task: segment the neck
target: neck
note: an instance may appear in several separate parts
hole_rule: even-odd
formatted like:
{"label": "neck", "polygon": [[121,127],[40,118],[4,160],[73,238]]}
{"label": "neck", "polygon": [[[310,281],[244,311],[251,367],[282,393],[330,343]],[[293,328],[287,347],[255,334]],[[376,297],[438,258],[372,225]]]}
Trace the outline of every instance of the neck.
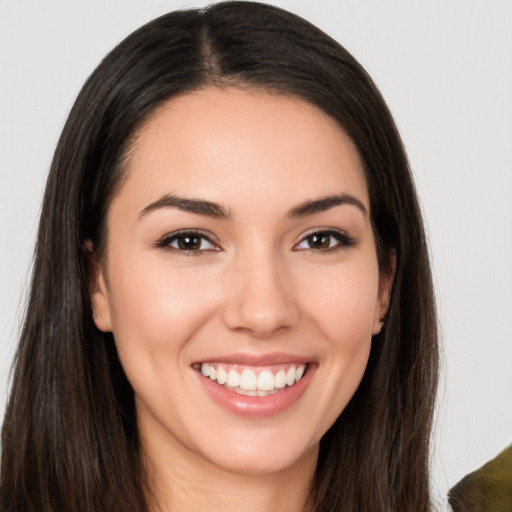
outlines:
{"label": "neck", "polygon": [[233,472],[212,464],[176,441],[165,449],[159,446],[157,452],[143,442],[145,459],[148,470],[148,483],[152,498],[151,512],[172,512],[184,510],[188,512],[237,512],[248,509],[252,512],[309,512],[313,510],[310,496],[317,462],[318,447],[314,446],[291,466],[277,472],[252,474]]}

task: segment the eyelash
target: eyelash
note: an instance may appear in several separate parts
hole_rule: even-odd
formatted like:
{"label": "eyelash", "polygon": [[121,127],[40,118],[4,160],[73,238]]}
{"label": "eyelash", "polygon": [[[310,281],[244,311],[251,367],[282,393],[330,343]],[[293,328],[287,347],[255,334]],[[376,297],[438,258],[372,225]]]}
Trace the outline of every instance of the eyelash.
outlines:
{"label": "eyelash", "polygon": [[352,237],[342,231],[329,228],[331,229],[316,229],[306,234],[301,238],[300,242],[295,245],[293,249],[299,251],[298,247],[309,239],[316,236],[327,237],[335,239],[338,242],[334,245],[326,248],[318,248],[310,247],[303,250],[309,250],[316,253],[329,253],[336,252],[343,249],[349,248],[354,246],[356,242],[355,238]]}
{"label": "eyelash", "polygon": [[[183,230],[164,236],[155,243],[155,247],[171,251],[181,256],[198,256],[205,252],[214,252],[220,250],[219,246],[210,239],[212,238],[200,230]],[[307,250],[317,253],[330,253],[355,246],[356,240],[342,231],[333,229],[315,229],[315,230],[305,234],[297,244],[293,248],[294,251]],[[316,248],[312,247],[299,249],[299,246],[316,236],[328,237],[336,240],[337,244],[324,248]],[[174,247],[171,244],[187,238],[192,238],[199,239],[200,246],[205,241],[216,248],[211,249],[190,249]]]}
{"label": "eyelash", "polygon": [[[205,252],[211,252],[218,251],[219,249],[218,245],[211,240],[210,236],[199,230],[189,230],[191,229],[171,233],[173,234],[166,235],[156,242],[155,247],[171,251],[181,256],[198,256]],[[201,245],[204,240],[216,248],[213,249],[185,249],[177,247],[173,247],[171,244],[180,240],[186,239],[187,238],[194,238],[199,239]]]}

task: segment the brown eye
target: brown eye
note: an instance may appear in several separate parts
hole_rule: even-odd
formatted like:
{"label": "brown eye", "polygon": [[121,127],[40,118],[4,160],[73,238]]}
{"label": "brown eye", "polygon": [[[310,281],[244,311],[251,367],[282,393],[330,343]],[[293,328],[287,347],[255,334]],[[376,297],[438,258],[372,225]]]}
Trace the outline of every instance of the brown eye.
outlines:
{"label": "brown eye", "polygon": [[310,249],[326,249],[330,247],[332,242],[337,242],[332,235],[325,233],[317,233],[319,234],[314,234],[307,237],[306,241]]}
{"label": "brown eye", "polygon": [[201,248],[202,239],[198,236],[189,236],[183,235],[176,238],[176,244],[178,249],[183,250],[189,250],[193,251],[200,250]]}
{"label": "brown eye", "polygon": [[324,231],[318,231],[310,234],[303,238],[294,248],[294,250],[305,250],[322,251],[326,252],[353,246],[355,242],[353,238],[340,231],[334,230],[328,230]]}
{"label": "brown eye", "polygon": [[161,248],[175,251],[183,253],[199,253],[209,251],[214,251],[219,249],[217,245],[212,242],[207,236],[199,233],[191,232],[182,232],[169,235],[160,240],[156,245]]}

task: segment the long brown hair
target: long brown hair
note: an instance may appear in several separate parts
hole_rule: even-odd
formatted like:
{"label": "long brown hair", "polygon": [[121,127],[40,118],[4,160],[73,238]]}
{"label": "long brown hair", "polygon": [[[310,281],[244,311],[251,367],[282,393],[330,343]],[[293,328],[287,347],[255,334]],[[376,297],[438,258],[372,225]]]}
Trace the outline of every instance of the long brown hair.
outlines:
{"label": "long brown hair", "polygon": [[371,215],[381,271],[388,272],[391,252],[397,257],[391,301],[384,329],[374,338],[367,370],[352,400],[322,440],[314,488],[316,512],[401,511],[425,512],[431,508],[429,493],[429,443],[438,371],[437,327],[428,254],[419,206],[404,149],[387,106],[366,72],[344,48],[308,22],[281,9],[264,4],[231,1],[219,3],[206,9],[172,12],[143,26],[118,45],[101,63],[82,88],[65,125],[52,162],[44,198],[34,260],[31,292],[16,357],[11,389],[2,430],[0,509],[4,512],[147,511],[148,488],[141,463],[133,393],[117,357],[113,337],[94,328],[89,295],[88,263],[83,241],[89,240],[100,253],[106,238],[105,221],[107,208],[123,177],[123,165],[136,132],[158,106],[178,94],[211,85],[258,88],[307,100],[335,119],[356,144],[364,164],[370,199]]}

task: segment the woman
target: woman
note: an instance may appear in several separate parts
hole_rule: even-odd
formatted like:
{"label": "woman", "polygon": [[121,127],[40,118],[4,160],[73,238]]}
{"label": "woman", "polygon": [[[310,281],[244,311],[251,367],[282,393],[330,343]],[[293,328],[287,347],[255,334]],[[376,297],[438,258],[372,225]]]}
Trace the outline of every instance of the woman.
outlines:
{"label": "woman", "polygon": [[344,49],[309,23],[277,8],[254,3],[227,2],[203,10],[170,13],[137,30],[108,55],[85,84],[71,112],[58,145],[47,184],[36,251],[32,288],[2,434],[1,510],[227,510],[249,505],[252,510],[415,510],[429,510],[428,446],[437,375],[436,324],[427,250],[416,196],[401,141],[384,102],[367,74]]}

